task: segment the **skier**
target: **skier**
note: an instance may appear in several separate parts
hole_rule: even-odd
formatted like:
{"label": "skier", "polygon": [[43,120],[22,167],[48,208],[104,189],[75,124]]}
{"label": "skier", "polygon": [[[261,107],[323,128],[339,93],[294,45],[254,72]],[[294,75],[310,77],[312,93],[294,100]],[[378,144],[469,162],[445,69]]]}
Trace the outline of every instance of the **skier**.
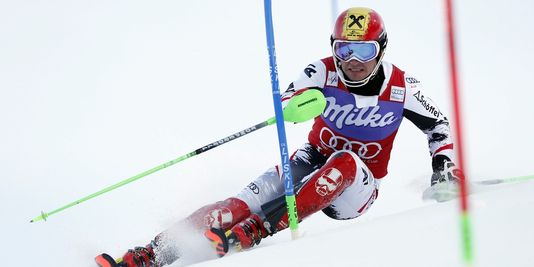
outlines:
{"label": "skier", "polygon": [[[301,220],[320,210],[333,219],[342,220],[357,218],[368,210],[377,197],[381,181],[388,173],[388,164],[394,140],[403,118],[408,119],[427,135],[432,164],[431,185],[442,183],[455,183],[464,176],[453,162],[453,148],[448,120],[423,90],[420,81],[401,70],[393,64],[383,61],[388,39],[383,20],[377,12],[368,8],[356,7],[345,10],[338,16],[331,37],[332,55],[308,65],[282,96],[283,105],[292,97],[312,88],[321,90],[328,103],[322,115],[316,117],[306,143],[293,154],[290,161],[297,200],[297,212]],[[187,225],[198,231],[215,244],[217,254],[222,257],[229,251],[237,251],[250,248],[259,243],[261,239],[274,234],[288,227],[288,218],[280,169],[276,166],[268,170],[247,186],[235,196],[199,209],[177,224]],[[174,233],[170,229],[155,238],[149,245],[130,250],[117,262],[107,254],[98,255],[96,259],[100,266],[162,266],[174,261],[181,256],[163,241]]]}

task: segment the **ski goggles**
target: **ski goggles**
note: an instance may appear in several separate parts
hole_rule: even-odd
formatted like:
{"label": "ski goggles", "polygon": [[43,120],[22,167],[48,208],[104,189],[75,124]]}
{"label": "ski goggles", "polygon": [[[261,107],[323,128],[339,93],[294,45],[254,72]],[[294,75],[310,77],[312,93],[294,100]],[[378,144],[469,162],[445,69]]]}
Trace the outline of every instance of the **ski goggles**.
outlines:
{"label": "ski goggles", "polygon": [[365,63],[370,61],[374,59],[378,56],[380,48],[376,41],[354,41],[334,40],[332,47],[335,57],[343,61],[348,61],[352,59],[355,59],[360,62]]}

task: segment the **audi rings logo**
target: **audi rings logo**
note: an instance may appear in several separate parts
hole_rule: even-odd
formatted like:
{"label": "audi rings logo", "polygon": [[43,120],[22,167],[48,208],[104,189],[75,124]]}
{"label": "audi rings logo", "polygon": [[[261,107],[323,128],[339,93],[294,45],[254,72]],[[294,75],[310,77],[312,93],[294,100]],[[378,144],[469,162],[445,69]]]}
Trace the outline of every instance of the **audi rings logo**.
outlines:
{"label": "audi rings logo", "polygon": [[247,186],[254,194],[259,194],[259,187],[253,182],[251,183]]}
{"label": "audi rings logo", "polygon": [[364,143],[357,141],[351,141],[344,137],[338,136],[333,133],[329,128],[323,127],[320,132],[320,141],[324,147],[330,148],[336,151],[343,150],[349,150],[355,152],[362,159],[371,159],[377,156],[381,152],[382,148],[380,144],[376,142]]}

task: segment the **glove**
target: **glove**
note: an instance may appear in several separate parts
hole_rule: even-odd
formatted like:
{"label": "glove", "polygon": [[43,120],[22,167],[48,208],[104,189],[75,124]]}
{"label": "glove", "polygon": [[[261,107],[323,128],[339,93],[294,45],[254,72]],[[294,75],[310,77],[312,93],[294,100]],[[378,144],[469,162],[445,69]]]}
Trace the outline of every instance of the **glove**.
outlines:
{"label": "glove", "polygon": [[445,182],[452,183],[458,184],[460,180],[464,179],[464,175],[461,169],[460,169],[446,156],[442,155],[438,155],[433,158],[432,163],[433,168],[434,172],[431,177],[431,186],[434,186],[436,184]]}
{"label": "glove", "polygon": [[443,155],[438,155],[433,158],[432,163],[433,168],[434,172],[431,177],[431,187],[427,188],[423,193],[423,200],[435,200],[439,202],[447,201],[455,198],[459,196],[458,185],[459,181],[464,178],[463,172],[447,157]]}

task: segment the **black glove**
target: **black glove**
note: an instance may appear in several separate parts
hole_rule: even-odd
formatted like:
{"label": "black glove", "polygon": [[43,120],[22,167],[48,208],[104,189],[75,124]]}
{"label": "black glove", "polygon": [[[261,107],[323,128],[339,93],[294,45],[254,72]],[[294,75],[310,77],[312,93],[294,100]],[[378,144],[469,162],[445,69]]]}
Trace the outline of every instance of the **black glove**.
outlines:
{"label": "black glove", "polygon": [[450,200],[455,198],[459,196],[458,182],[464,178],[463,172],[446,156],[442,155],[436,155],[432,160],[432,166],[434,172],[431,177],[431,187],[427,188],[423,193],[423,199],[428,200],[432,199],[441,202]]}
{"label": "black glove", "polygon": [[455,165],[447,156],[442,155],[438,155],[432,158],[432,166],[434,172],[431,177],[431,186],[432,186],[438,183],[446,182],[450,182],[457,183],[461,180],[464,179],[464,175],[462,171],[457,167]]}

